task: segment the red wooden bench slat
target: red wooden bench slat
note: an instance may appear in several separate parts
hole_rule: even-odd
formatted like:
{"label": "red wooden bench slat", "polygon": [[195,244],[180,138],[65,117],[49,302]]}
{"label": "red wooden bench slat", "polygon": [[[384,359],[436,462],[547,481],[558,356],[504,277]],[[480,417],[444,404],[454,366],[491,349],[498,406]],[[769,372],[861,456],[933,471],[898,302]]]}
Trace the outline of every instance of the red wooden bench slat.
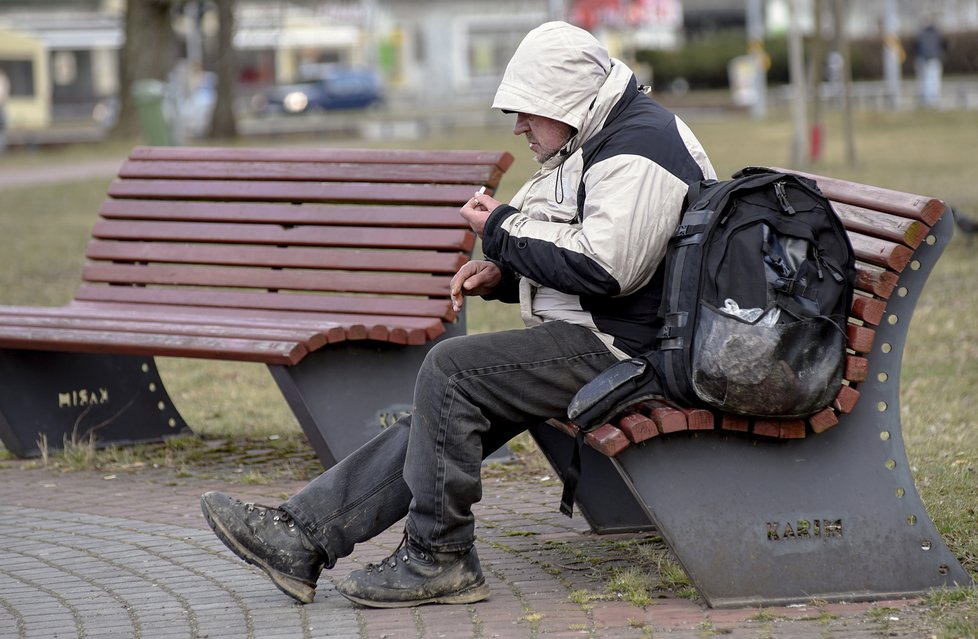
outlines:
{"label": "red wooden bench slat", "polygon": [[834,203],[834,208],[843,222],[848,231],[876,237],[916,248],[930,231],[930,227],[919,220],[886,214],[855,205],[840,203]]}
{"label": "red wooden bench slat", "polygon": [[499,181],[499,170],[494,166],[478,165],[357,163],[272,161],[252,160],[231,163],[220,161],[151,161],[129,160],[124,162],[119,172],[119,177],[129,179],[259,180],[334,182],[357,182],[413,184],[468,184],[473,191],[480,185]]}
{"label": "red wooden bench slat", "polygon": [[571,423],[556,419],[550,419],[547,423],[553,427],[556,428],[565,434],[571,437],[576,437],[577,431],[578,429]]}
{"label": "red wooden bench slat", "polygon": [[864,357],[849,355],[846,359],[845,369],[843,375],[845,379],[853,383],[859,383],[867,380],[868,368],[868,359]]}
{"label": "red wooden bench slat", "polygon": [[165,318],[154,320],[126,320],[83,317],[31,316],[8,315],[4,321],[4,325],[61,329],[80,329],[84,330],[141,333],[149,333],[178,336],[192,336],[300,342],[311,352],[327,344],[327,336],[321,332],[295,329],[287,327],[265,327],[219,324],[197,324],[180,321],[169,321]]}
{"label": "red wooden bench slat", "polygon": [[448,300],[423,300],[407,298],[372,298],[365,296],[352,296],[305,294],[285,294],[211,290],[170,289],[82,284],[76,294],[75,299],[91,301],[173,304],[206,307],[235,307],[268,310],[284,310],[329,313],[350,313],[382,316],[395,314],[442,318],[446,321],[454,321],[455,314]]}
{"label": "red wooden bench slat", "polygon": [[874,326],[879,325],[885,312],[886,305],[884,301],[866,296],[857,294],[853,296],[851,316],[858,318]]}
{"label": "red wooden bench slat", "polygon": [[115,180],[109,186],[108,193],[111,197],[192,200],[316,202],[350,202],[416,204],[434,204],[459,205],[472,196],[474,191],[471,185],[394,184],[360,183],[327,183],[268,181],[168,180]]}
{"label": "red wooden bench slat", "polygon": [[514,158],[509,152],[499,151],[440,150],[436,151],[414,150],[319,148],[295,149],[228,147],[163,147],[139,146],[130,151],[129,158],[135,160],[179,160],[202,161],[253,161],[257,154],[270,161],[369,163],[456,164],[495,165],[505,172],[511,165]]}
{"label": "red wooden bench slat", "polygon": [[840,389],[833,404],[836,410],[841,413],[850,413],[855,406],[860,396],[859,391],[852,387],[844,384]]}
{"label": "red wooden bench slat", "polygon": [[339,227],[324,227],[320,226],[283,228],[277,225],[265,224],[175,223],[144,221],[99,220],[94,226],[92,233],[95,238],[108,239],[155,241],[267,244],[286,246],[313,246],[427,249],[469,251],[474,243],[473,234],[460,230]]}
{"label": "red wooden bench slat", "polygon": [[99,212],[105,218],[242,223],[270,223],[284,225],[375,226],[403,228],[408,227],[469,229],[468,223],[461,217],[457,206],[410,206],[339,204],[227,202],[187,201],[174,200],[162,201],[130,199],[106,199]]}
{"label": "red wooden bench slat", "polygon": [[787,169],[776,169],[805,176],[816,180],[820,189],[830,200],[848,203],[874,210],[920,220],[931,227],[942,216],[946,207],[942,201],[935,198],[907,193],[869,185],[855,183],[840,179]]}
{"label": "red wooden bench slat", "polygon": [[327,274],[315,271],[280,270],[249,268],[232,268],[172,265],[130,265],[101,263],[87,265],[83,270],[83,280],[91,282],[184,286],[206,286],[309,291],[367,293],[389,295],[449,296],[450,276],[443,276],[355,273],[336,272]]}
{"label": "red wooden bench slat", "polygon": [[912,250],[906,246],[885,240],[855,233],[850,233],[849,236],[856,258],[862,261],[881,266],[896,272],[902,272],[912,255]]}
{"label": "red wooden bench slat", "polygon": [[649,416],[655,423],[659,432],[665,434],[687,430],[688,426],[686,420],[686,414],[663,402],[654,400],[649,400],[638,404],[637,406],[642,413]]}
{"label": "red wooden bench slat", "polygon": [[91,260],[107,260],[117,262],[150,262],[291,268],[327,269],[436,273],[452,275],[469,259],[464,253],[427,250],[397,251],[380,251],[302,247],[250,246],[246,252],[233,245],[194,244],[156,242],[123,242],[93,239],[89,243],[85,255]]}
{"label": "red wooden bench slat", "polygon": [[607,456],[613,457],[628,447],[630,442],[624,433],[616,427],[610,424],[604,424],[590,431],[585,437],[586,443]]}
{"label": "red wooden bench slat", "polygon": [[824,409],[808,418],[808,422],[814,433],[821,433],[838,424],[839,420],[836,411],[829,407]]}
{"label": "red wooden bench slat", "polygon": [[801,439],[805,437],[806,427],[806,421],[798,418],[793,420],[782,420],[779,425],[779,432],[778,437],[781,439]]}
{"label": "red wooden bench slat", "polygon": [[851,323],[847,325],[847,339],[849,348],[858,353],[868,353],[872,350],[872,346],[875,339],[876,330],[868,327]]}
{"label": "red wooden bench slat", "polygon": [[777,420],[758,419],[752,420],[753,424],[752,429],[752,433],[759,436],[767,437],[778,438],[780,434],[780,426]]}
{"label": "red wooden bench slat", "polygon": [[885,299],[889,299],[896,286],[898,279],[898,275],[894,272],[878,266],[861,262],[857,262],[856,267],[857,275],[856,284],[856,288]]}
{"label": "red wooden bench slat", "polygon": [[748,433],[750,430],[750,425],[751,421],[748,417],[726,413],[721,416],[721,429],[730,431]]}
{"label": "red wooden bench slat", "polygon": [[701,408],[688,407],[671,404],[671,405],[685,415],[688,430],[713,430],[715,423],[715,419],[713,413],[709,410]]}
{"label": "red wooden bench slat", "polygon": [[660,434],[653,419],[636,411],[628,410],[618,418],[616,425],[626,436],[631,443],[640,443]]}
{"label": "red wooden bench slat", "polygon": [[5,348],[81,352],[91,352],[94,346],[100,353],[203,358],[289,365],[297,363],[308,352],[300,342],[221,338],[198,336],[178,336],[128,332],[73,329],[57,329],[37,327],[0,326],[0,346]]}
{"label": "red wooden bench slat", "polygon": [[[380,331],[385,335],[389,333],[409,336],[421,336],[421,343],[435,338],[446,332],[444,326],[439,318],[398,315],[381,316],[345,313],[324,313],[284,310],[208,307],[206,317],[202,317],[200,306],[172,304],[162,305],[147,303],[134,303],[90,302],[76,300],[65,306],[39,309],[28,307],[0,307],[0,314],[23,312],[29,314],[33,311],[71,316],[98,316],[140,319],[148,317],[152,319],[163,316],[170,320],[219,322],[231,324],[266,326],[287,326],[315,330],[329,334],[332,343],[333,329],[337,328],[360,337],[350,335],[347,339],[365,339],[369,333]],[[373,338],[383,341],[393,341],[386,338]]]}

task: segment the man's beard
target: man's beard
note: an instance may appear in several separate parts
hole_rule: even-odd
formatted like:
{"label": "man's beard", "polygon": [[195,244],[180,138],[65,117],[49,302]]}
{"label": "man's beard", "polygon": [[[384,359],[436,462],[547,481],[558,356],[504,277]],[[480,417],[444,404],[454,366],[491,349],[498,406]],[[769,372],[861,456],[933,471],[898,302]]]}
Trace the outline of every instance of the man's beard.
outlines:
{"label": "man's beard", "polygon": [[569,136],[560,146],[552,149],[546,148],[542,148],[541,151],[534,156],[534,160],[541,165],[545,163],[554,157],[566,146],[570,139]]}
{"label": "man's beard", "polygon": [[534,156],[534,160],[541,165],[544,164],[559,153],[560,149],[549,150],[545,149],[538,154]]}

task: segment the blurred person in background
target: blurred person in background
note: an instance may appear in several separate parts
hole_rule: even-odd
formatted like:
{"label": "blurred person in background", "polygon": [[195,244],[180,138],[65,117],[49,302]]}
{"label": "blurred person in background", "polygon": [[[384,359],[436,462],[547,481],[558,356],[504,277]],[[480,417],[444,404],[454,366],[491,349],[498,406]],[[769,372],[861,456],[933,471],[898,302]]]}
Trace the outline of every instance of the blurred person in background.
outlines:
{"label": "blurred person in background", "polygon": [[915,71],[918,85],[918,95],[922,106],[926,108],[933,108],[939,105],[941,94],[943,67],[943,61],[947,46],[946,40],[937,27],[932,18],[927,18],[915,39],[914,48]]}

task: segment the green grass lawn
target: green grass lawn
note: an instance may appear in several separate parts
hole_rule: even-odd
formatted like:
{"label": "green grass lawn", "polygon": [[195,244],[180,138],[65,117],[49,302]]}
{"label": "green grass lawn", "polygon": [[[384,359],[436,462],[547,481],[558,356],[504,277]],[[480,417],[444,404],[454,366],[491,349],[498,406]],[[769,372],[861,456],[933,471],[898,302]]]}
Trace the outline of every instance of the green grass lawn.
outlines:
{"label": "green grass lawn", "polygon": [[[907,448],[917,485],[928,509],[949,546],[973,575],[978,575],[978,391],[978,238],[957,234],[933,272],[917,307],[904,358],[901,411]],[[942,198],[964,214],[978,218],[978,177],[972,157],[978,145],[978,116],[974,112],[858,113],[855,166],[846,165],[839,115],[828,114],[824,158],[811,171]],[[0,304],[57,304],[69,301],[77,284],[87,237],[110,179],[0,190]],[[159,366],[174,401],[196,433],[216,437],[298,435],[299,429],[264,366],[203,361],[162,359]],[[722,177],[745,165],[789,165],[791,129],[787,116],[774,114],[764,123],[739,114],[720,118],[689,118],[689,122],[708,150]],[[524,143],[505,129],[459,130],[453,135],[433,135],[424,140],[388,143],[393,147],[507,149],[518,158],[501,185],[499,197],[505,201],[536,168]],[[937,636],[978,637],[978,594],[972,589],[956,595],[936,595],[930,599],[930,631]],[[0,170],[117,155],[121,148],[117,144],[41,153],[11,152],[0,158]],[[520,325],[514,307],[472,300],[469,310],[470,331],[488,331]],[[353,146],[365,143],[354,140],[330,140],[323,145]]]}

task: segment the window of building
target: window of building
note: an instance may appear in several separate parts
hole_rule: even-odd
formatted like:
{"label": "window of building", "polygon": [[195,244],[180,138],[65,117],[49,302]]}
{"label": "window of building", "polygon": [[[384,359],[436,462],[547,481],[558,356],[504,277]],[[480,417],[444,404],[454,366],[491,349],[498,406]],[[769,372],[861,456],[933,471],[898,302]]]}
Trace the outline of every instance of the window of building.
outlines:
{"label": "window of building", "polygon": [[15,59],[0,59],[0,70],[6,75],[9,85],[9,97],[33,97],[35,93],[33,66],[33,60]]}

